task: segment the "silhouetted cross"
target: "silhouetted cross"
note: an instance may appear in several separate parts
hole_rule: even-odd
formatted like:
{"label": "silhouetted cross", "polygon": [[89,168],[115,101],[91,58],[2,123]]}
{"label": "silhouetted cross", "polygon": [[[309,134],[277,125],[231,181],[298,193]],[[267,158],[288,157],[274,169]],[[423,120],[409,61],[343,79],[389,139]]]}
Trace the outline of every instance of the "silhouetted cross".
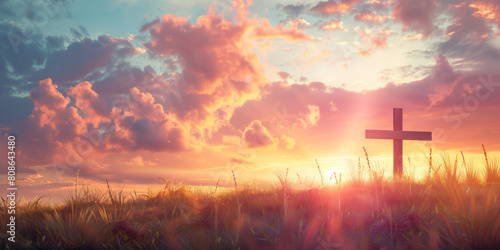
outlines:
{"label": "silhouetted cross", "polygon": [[432,132],[407,131],[403,131],[402,108],[393,108],[393,130],[365,130],[365,139],[393,139],[393,172],[394,176],[401,176],[403,172],[402,163],[402,156],[403,152],[402,141],[405,140],[421,140],[432,141]]}

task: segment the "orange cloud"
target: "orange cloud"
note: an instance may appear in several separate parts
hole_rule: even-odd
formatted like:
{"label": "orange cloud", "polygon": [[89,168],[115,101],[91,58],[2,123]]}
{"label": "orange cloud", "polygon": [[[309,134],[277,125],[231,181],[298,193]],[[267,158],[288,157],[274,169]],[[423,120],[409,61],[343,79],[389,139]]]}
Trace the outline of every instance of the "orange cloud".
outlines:
{"label": "orange cloud", "polygon": [[392,17],[388,16],[377,15],[370,11],[363,11],[359,13],[354,17],[354,20],[359,21],[366,21],[370,22],[381,23],[391,18]]}
{"label": "orange cloud", "polygon": [[92,90],[92,85],[88,82],[83,82],[71,88],[67,92],[68,95],[74,98],[75,102],[75,106],[82,111],[85,115],[85,119],[88,123],[92,123],[96,127],[101,121],[105,121],[109,116],[109,111],[106,102],[100,99],[97,93]]}
{"label": "orange cloud", "polygon": [[352,9],[354,5],[361,1],[362,0],[341,0],[338,2],[334,0],[329,0],[325,2],[320,2],[315,6],[311,8],[311,11],[320,13],[324,15],[340,13],[345,13]]}
{"label": "orange cloud", "polygon": [[339,30],[344,28],[342,21],[341,21],[332,20],[328,22],[321,26],[321,29],[326,30]]}
{"label": "orange cloud", "polygon": [[170,76],[173,80],[170,89],[164,96],[168,96],[169,103],[167,104],[182,122],[189,124],[191,133],[197,138],[202,139],[210,137],[229,121],[235,108],[243,105],[246,101],[258,98],[261,86],[267,85],[264,66],[259,62],[252,43],[253,40],[281,38],[290,41],[307,41],[313,39],[295,27],[287,28],[280,25],[274,28],[267,19],[254,17],[250,18],[247,10],[251,2],[236,1],[234,5],[238,14],[236,23],[224,19],[222,15],[217,15],[211,11],[206,15],[198,17],[196,23],[192,24],[185,18],[172,15],[167,15],[143,26],[142,31],[148,31],[152,40],[144,45],[153,57],[177,57],[181,71]]}
{"label": "orange cloud", "polygon": [[64,96],[57,90],[58,86],[53,84],[51,79],[49,78],[39,82],[39,87],[36,88],[30,91],[30,98],[33,102],[34,106],[32,113],[29,118],[29,123],[35,127],[31,128],[39,133],[43,133],[46,138],[56,143],[59,142],[74,142],[78,141],[79,136],[84,134],[86,131],[86,125],[82,117],[78,114],[78,110],[74,107],[67,107],[70,102],[70,98]]}
{"label": "orange cloud", "polygon": [[483,2],[477,2],[469,5],[469,7],[476,9],[476,10],[473,15],[476,16],[480,16],[488,20],[500,20],[499,7],[492,4],[490,4]]}

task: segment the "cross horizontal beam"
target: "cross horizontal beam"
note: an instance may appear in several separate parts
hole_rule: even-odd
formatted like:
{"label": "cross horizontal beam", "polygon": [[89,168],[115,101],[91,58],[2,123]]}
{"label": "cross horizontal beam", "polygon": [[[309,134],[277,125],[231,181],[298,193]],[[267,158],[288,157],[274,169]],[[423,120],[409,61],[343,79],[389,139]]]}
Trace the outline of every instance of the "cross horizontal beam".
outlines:
{"label": "cross horizontal beam", "polygon": [[382,130],[366,130],[365,133],[365,138],[370,139],[385,139],[408,140],[418,140],[431,141],[432,139],[432,134],[431,132],[409,131],[404,131]]}

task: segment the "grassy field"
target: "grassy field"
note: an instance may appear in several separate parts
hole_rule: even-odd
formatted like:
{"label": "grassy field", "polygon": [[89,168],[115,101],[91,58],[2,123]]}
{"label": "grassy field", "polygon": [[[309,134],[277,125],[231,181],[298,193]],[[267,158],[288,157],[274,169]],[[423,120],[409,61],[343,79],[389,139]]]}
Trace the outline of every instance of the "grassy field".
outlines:
{"label": "grassy field", "polygon": [[[276,171],[276,186],[263,188],[238,183],[235,175],[233,192],[220,192],[215,185],[210,191],[201,191],[190,186],[177,184],[158,178],[165,183],[164,189],[143,195],[130,194],[110,187],[106,190],[79,187],[77,178],[74,189],[69,190],[65,203],[53,206],[36,199],[17,207],[17,231],[15,244],[11,244],[2,238],[1,249],[222,249],[500,249],[500,167],[498,161],[489,160],[485,151],[485,167],[471,166],[461,159],[451,162],[444,157],[439,162],[430,158],[427,175],[417,181],[410,174],[393,181],[371,166],[368,156],[351,169],[350,176],[342,176],[336,173],[331,176],[324,176],[319,165],[317,182],[308,182],[298,174],[287,171]],[[2,232],[6,231],[7,218],[5,213],[1,216]]]}

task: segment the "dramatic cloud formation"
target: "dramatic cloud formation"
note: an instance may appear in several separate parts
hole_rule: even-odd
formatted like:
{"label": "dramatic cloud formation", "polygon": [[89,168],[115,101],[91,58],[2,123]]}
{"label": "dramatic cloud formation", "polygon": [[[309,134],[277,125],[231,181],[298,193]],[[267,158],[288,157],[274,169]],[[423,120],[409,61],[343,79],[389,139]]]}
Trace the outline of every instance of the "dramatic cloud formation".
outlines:
{"label": "dramatic cloud formation", "polygon": [[[91,72],[98,68],[108,66],[112,61],[114,56],[123,57],[139,53],[128,40],[121,38],[115,38],[108,36],[99,36],[97,40],[93,40],[86,38],[79,42],[71,43],[65,50],[57,51],[47,57],[44,68],[38,72],[41,76],[50,77],[56,82],[65,82],[78,80],[86,76]],[[80,60],[75,61],[76,57]]]}
{"label": "dramatic cloud formation", "polygon": [[244,5],[238,12],[239,23],[234,24],[213,13],[198,17],[196,24],[190,24],[187,19],[171,15],[167,15],[144,26],[141,30],[150,32],[151,41],[145,44],[154,57],[178,57],[182,72],[172,74],[174,91],[168,94],[171,101],[165,104],[172,108],[179,118],[184,121],[190,121],[193,125],[193,133],[201,137],[210,136],[221,127],[225,125],[232,115],[234,109],[249,100],[257,98],[261,87],[268,81],[264,75],[264,70],[256,55],[252,50],[251,39],[266,39],[281,38],[293,41],[306,41],[310,39],[305,33],[294,28],[285,28],[281,26],[273,28],[268,21],[254,18],[250,19],[241,14],[248,11]]}
{"label": "dramatic cloud formation", "polygon": [[[57,89],[57,85],[53,85],[51,79],[47,79],[40,81],[40,86],[30,91],[30,98],[35,106],[33,110],[33,114],[29,117],[28,121],[36,135],[43,135],[46,140],[41,143],[43,144],[66,143],[77,142],[80,136],[85,132],[86,128],[84,121],[75,107],[67,107],[70,102],[69,98],[62,95]],[[34,141],[40,141],[39,139],[31,138]],[[39,150],[46,145],[40,145]]]}

